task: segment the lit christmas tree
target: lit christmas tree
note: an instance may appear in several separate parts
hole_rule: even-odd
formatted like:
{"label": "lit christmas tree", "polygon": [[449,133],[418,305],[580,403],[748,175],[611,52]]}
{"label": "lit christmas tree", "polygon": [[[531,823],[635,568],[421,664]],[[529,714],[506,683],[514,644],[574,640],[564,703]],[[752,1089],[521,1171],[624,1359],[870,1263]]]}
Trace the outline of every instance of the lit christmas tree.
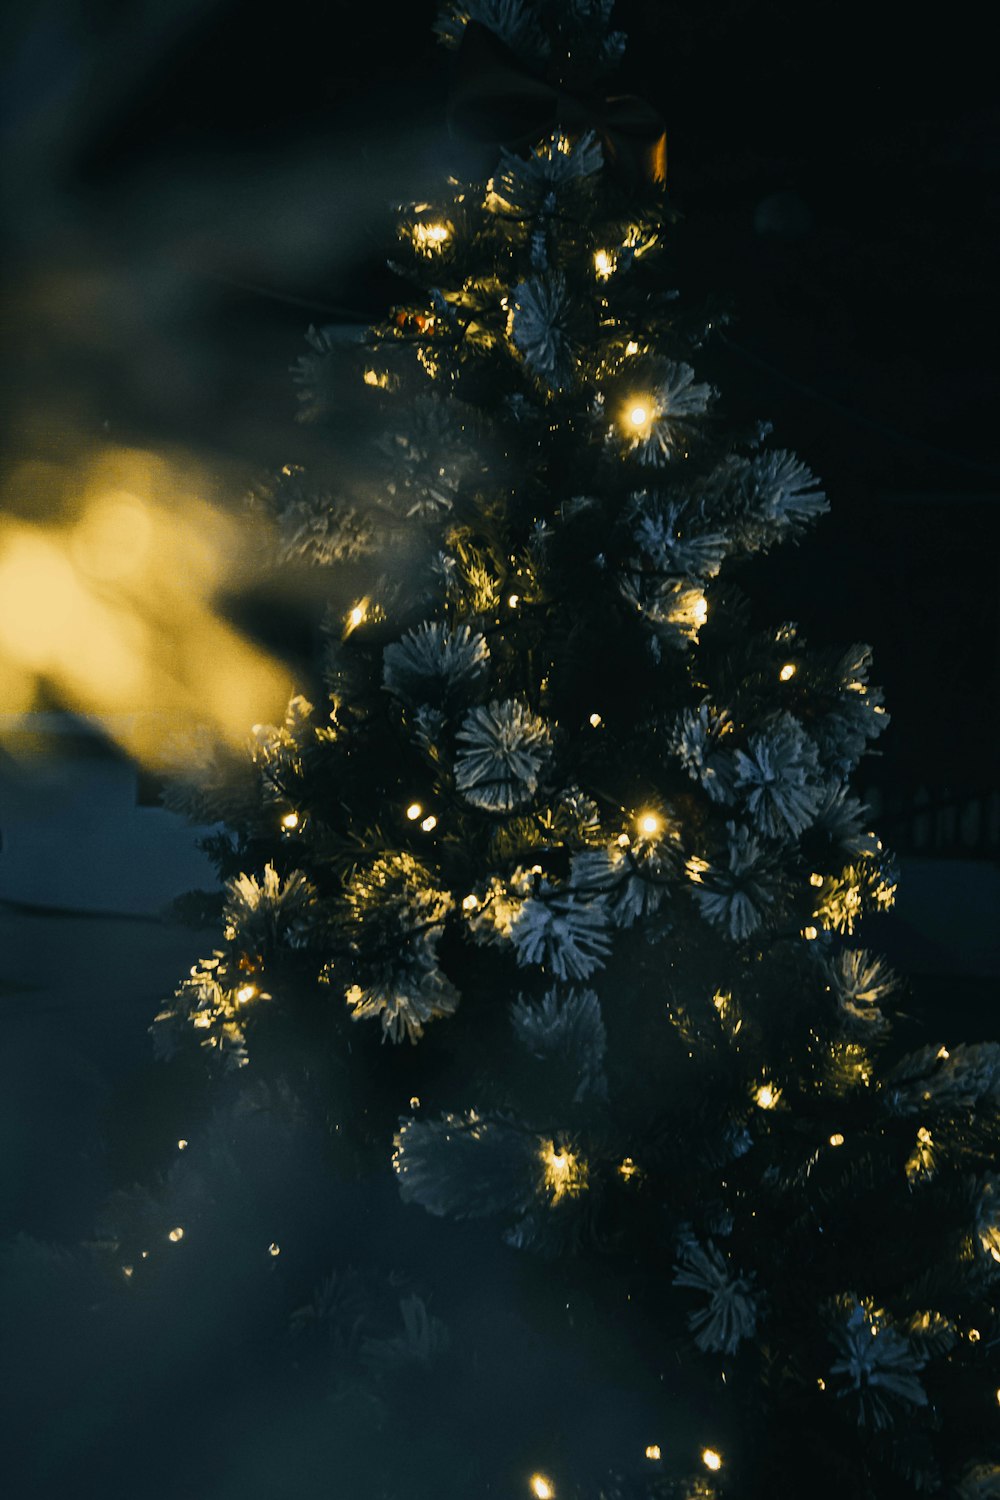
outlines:
{"label": "lit christmas tree", "polygon": [[[286,1078],[329,1127],[331,1173],[395,1172],[405,1226],[421,1216],[491,1221],[505,1256],[525,1265],[522,1303],[595,1381],[621,1379],[621,1349],[633,1350],[635,1407],[672,1437],[605,1434],[615,1464],[588,1472],[586,1430],[596,1419],[551,1393],[552,1448],[533,1454],[515,1418],[489,1446],[469,1415],[485,1389],[449,1330],[449,1306],[413,1291],[399,1299],[399,1326],[387,1333],[365,1276],[331,1275],[295,1324],[328,1330],[340,1374],[405,1416],[406,1454],[373,1453],[371,1493],[409,1500],[426,1490],[405,1474],[421,1444],[451,1456],[426,1494],[612,1498],[1000,1496],[997,1290],[1000,1285],[1000,1045],[894,1045],[890,1025],[895,976],[861,941],[861,924],[893,902],[894,869],[849,781],[887,719],[864,646],[811,649],[790,623],[760,624],[748,593],[753,558],[796,538],[828,509],[819,481],[793,453],[768,446],[769,428],[734,432],[696,364],[712,321],[680,310],[664,279],[669,227],[661,126],[641,101],[605,95],[625,39],[609,27],[610,0],[478,0],[444,10],[439,33],[456,52],[457,121],[508,142],[486,184],[450,181],[438,200],[403,212],[394,263],[416,292],[372,332],[354,371],[382,416],[386,436],[356,492],[334,493],[291,465],[253,497],[275,526],[279,556],[362,581],[349,608],[328,610],[314,664],[282,725],[256,728],[245,762],[207,756],[197,783],[172,788],[173,805],[229,826],[211,845],[227,882],[221,947],[186,979],[153,1028],[165,1054],[198,1043],[232,1069]],[[345,346],[319,328],[297,370],[305,419],[320,424],[339,404]]]}

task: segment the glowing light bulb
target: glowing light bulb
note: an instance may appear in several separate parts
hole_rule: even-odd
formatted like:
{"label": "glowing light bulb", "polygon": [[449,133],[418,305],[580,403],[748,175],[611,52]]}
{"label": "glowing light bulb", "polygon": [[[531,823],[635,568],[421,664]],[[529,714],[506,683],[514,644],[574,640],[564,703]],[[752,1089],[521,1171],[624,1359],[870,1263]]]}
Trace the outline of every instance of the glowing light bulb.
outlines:
{"label": "glowing light bulb", "polygon": [[134,1268],[130,1265],[123,1265],[122,1268],[123,1273],[126,1279],[130,1279],[134,1273]]}
{"label": "glowing light bulb", "polygon": [[649,1444],[645,1450],[645,1457],[651,1461],[659,1461],[662,1457],[660,1446],[656,1444]]}
{"label": "glowing light bulb", "polygon": [[411,1096],[409,1103],[411,1108],[418,1108],[420,1105],[420,1100],[419,1096]]}
{"label": "glowing light bulb", "polygon": [[281,822],[281,826],[286,830],[291,831],[298,827],[300,820],[299,812],[291,811],[282,817]]}
{"label": "glowing light bulb", "polygon": [[708,603],[704,596],[700,596],[695,602],[692,608],[692,616],[695,627],[700,628],[704,626],[708,617]]}
{"label": "glowing light bulb", "polygon": [[637,403],[630,408],[628,415],[628,420],[634,428],[640,429],[646,426],[649,420],[650,414],[648,406]]}
{"label": "glowing light bulb", "polygon": [[448,240],[450,231],[445,223],[415,224],[413,231],[413,239],[416,247],[428,253],[441,247]]}
{"label": "glowing light bulb", "polygon": [[629,836],[627,833],[623,833],[618,836],[617,843],[619,847],[624,848],[628,847],[631,841]]}
{"label": "glowing light bulb", "polygon": [[272,1257],[277,1257],[280,1253],[280,1246],[275,1242],[270,1242],[268,1249],[268,1254]]}
{"label": "glowing light bulb", "polygon": [[415,821],[421,817],[423,810],[421,804],[417,802],[413,802],[406,808],[406,816],[408,820]]}
{"label": "glowing light bulb", "polygon": [[789,680],[795,675],[797,668],[796,664],[792,663],[786,663],[781,668],[779,672],[779,680],[785,682]]}
{"label": "glowing light bulb", "polygon": [[595,712],[589,716],[589,722],[592,727],[596,728],[600,726],[603,721],[602,717],[599,713]]}
{"label": "glowing light bulb", "polygon": [[629,1181],[638,1174],[640,1170],[634,1161],[631,1157],[626,1157],[618,1167],[618,1173],[624,1181]]}
{"label": "glowing light bulb", "polygon": [[813,925],[808,925],[803,928],[803,937],[808,941],[813,941],[817,939],[818,935],[818,929]]}
{"label": "glowing light bulb", "polygon": [[599,279],[606,280],[610,277],[615,268],[615,262],[611,253],[605,249],[598,249],[593,256],[595,271]]}
{"label": "glowing light bulb", "polygon": [[347,613],[345,625],[345,636],[349,635],[363,623],[367,617],[369,605],[368,599],[361,599]]}
{"label": "glowing light bulb", "polygon": [[998,1389],[995,1394],[998,1405],[1000,1405],[1000,1389]]}
{"label": "glowing light bulb", "polygon": [[831,1147],[838,1147],[843,1145],[845,1137],[840,1133],[839,1132],[832,1134],[829,1138],[829,1143]]}
{"label": "glowing light bulb", "polygon": [[437,817],[431,814],[421,820],[420,827],[425,832],[431,832],[437,825],[438,822]]}
{"label": "glowing light bulb", "polygon": [[188,1146],[188,1141],[185,1139],[179,1139],[177,1142],[177,1146],[178,1150],[185,1150]]}
{"label": "glowing light bulb", "polygon": [[169,1241],[176,1243],[183,1239],[184,1235],[184,1229],[180,1225],[170,1230],[167,1237]]}
{"label": "glowing light bulb", "polygon": [[820,1391],[825,1391],[826,1387],[826,1382],[821,1376],[817,1380],[817,1386]]}
{"label": "glowing light bulb", "polygon": [[937,1059],[948,1059],[950,1056],[948,1049],[943,1045],[939,1050],[937,1054]]}
{"label": "glowing light bulb", "polygon": [[968,1338],[971,1343],[976,1343],[980,1341],[981,1336],[979,1330],[971,1327],[968,1333]]}
{"label": "glowing light bulb", "polygon": [[711,1448],[703,1448],[701,1455],[702,1461],[706,1468],[714,1472],[720,1470],[722,1466],[722,1459],[721,1455],[718,1451]]}
{"label": "glowing light bulb", "polygon": [[662,821],[658,815],[650,811],[639,815],[637,822],[638,830],[647,838],[651,838],[661,831]]}
{"label": "glowing light bulb", "polygon": [[780,1092],[770,1083],[764,1083],[757,1090],[754,1097],[757,1104],[761,1109],[771,1109],[776,1105]]}
{"label": "glowing light bulb", "polygon": [[625,350],[626,355],[631,356],[637,354],[639,350],[639,345],[637,341],[633,340],[629,340],[626,345]]}
{"label": "glowing light bulb", "polygon": [[462,900],[462,909],[468,912],[476,909],[478,905],[478,898],[473,894],[469,894]]}
{"label": "glowing light bulb", "polygon": [[239,988],[236,993],[236,998],[239,1003],[244,1004],[253,999],[257,992],[256,988],[250,983]]}
{"label": "glowing light bulb", "polygon": [[817,872],[812,872],[809,877],[809,881],[810,885],[817,888],[822,886],[823,882],[823,875]]}
{"label": "glowing light bulb", "polygon": [[531,1490],[537,1500],[554,1500],[556,1492],[550,1479],[542,1474],[536,1473],[531,1476],[529,1483]]}
{"label": "glowing light bulb", "polygon": [[511,593],[508,597],[507,602],[509,608],[513,609],[517,607],[520,601],[520,596],[516,593]]}

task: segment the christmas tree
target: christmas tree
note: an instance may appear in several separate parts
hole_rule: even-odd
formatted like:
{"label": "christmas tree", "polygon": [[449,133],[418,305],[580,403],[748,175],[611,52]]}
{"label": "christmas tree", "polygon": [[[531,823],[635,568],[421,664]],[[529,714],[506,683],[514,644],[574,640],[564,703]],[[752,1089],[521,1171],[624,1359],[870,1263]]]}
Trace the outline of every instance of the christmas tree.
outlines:
{"label": "christmas tree", "polygon": [[[372,1268],[333,1266],[293,1319],[350,1410],[369,1494],[616,1497],[1000,1495],[997,1287],[1000,1282],[1000,1045],[901,1044],[892,1029],[896,979],[862,934],[894,897],[894,866],[851,790],[851,776],[888,721],[864,645],[812,646],[752,596],[754,558],[794,541],[828,509],[819,480],[762,426],[734,431],[720,394],[696,372],[715,319],[683,307],[669,288],[670,232],[662,125],[646,104],[610,91],[626,38],[610,26],[610,0],[480,0],[443,11],[438,32],[455,54],[454,120],[503,146],[488,182],[448,181],[437,198],[402,210],[393,262],[409,290],[357,351],[320,327],[296,370],[305,421],[335,421],[348,365],[384,431],[364,474],[339,485],[291,462],[251,498],[273,525],[278,565],[313,563],[331,603],[283,725],[256,727],[243,760],[208,746],[197,775],[170,788],[171,804],[227,827],[209,842],[226,883],[221,940],[157,1017],[153,1032],[165,1056],[196,1050],[323,1123],[322,1181],[397,1183],[400,1241],[458,1248],[481,1277],[482,1317],[433,1270],[402,1287]],[[521,1391],[497,1378],[503,1348]]]}

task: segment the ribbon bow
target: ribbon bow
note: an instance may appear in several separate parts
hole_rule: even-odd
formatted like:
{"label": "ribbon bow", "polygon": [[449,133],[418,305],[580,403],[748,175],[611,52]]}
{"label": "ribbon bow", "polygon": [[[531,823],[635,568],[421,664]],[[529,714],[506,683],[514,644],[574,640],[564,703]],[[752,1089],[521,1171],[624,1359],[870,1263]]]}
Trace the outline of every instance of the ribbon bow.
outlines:
{"label": "ribbon bow", "polygon": [[663,119],[650,104],[634,95],[604,96],[571,93],[528,70],[511,50],[482,23],[468,21],[460,44],[449,106],[449,120],[453,128],[468,133],[476,139],[518,149],[535,143],[539,138],[560,129],[574,133],[592,129],[600,136],[608,164],[627,190],[640,185],[662,185],[666,179],[666,137]]}

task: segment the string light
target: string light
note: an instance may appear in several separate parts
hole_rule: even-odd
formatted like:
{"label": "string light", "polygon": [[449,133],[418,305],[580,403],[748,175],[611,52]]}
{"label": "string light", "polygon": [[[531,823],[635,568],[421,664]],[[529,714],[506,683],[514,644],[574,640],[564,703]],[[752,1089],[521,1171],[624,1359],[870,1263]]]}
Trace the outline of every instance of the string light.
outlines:
{"label": "string light", "polygon": [[639,815],[637,819],[637,826],[640,832],[647,838],[654,838],[662,829],[662,819],[650,810]]}
{"label": "string light", "polygon": [[968,1340],[972,1343],[976,1343],[980,1341],[981,1335],[978,1329],[974,1328],[970,1328],[968,1334]]}
{"label": "string light", "polygon": [[361,599],[347,612],[345,628],[345,637],[349,635],[365,621],[368,611],[369,603],[368,599]]}
{"label": "string light", "polygon": [[184,1229],[180,1225],[170,1230],[167,1237],[169,1241],[176,1243],[183,1239],[184,1235]]}
{"label": "string light", "polygon": [[595,271],[599,279],[604,280],[609,279],[615,268],[615,259],[611,252],[605,249],[598,249],[593,256]]}
{"label": "string light", "polygon": [[271,1242],[268,1247],[268,1254],[272,1257],[277,1257],[280,1253],[280,1246],[275,1242]]}
{"label": "string light", "polygon": [[757,1104],[761,1109],[767,1110],[776,1106],[780,1092],[773,1084],[766,1082],[758,1087],[754,1096]]}
{"label": "string light", "polygon": [[438,819],[432,814],[424,818],[421,822],[420,827],[425,832],[431,832],[437,825]]}
{"label": "string light", "polygon": [[1000,1405],[1000,1389],[997,1389],[995,1394],[998,1405]]}
{"label": "string light", "polygon": [[587,1164],[565,1149],[556,1150],[554,1143],[550,1140],[544,1143],[540,1155],[545,1168],[545,1181],[552,1194],[551,1202],[556,1203],[566,1196],[576,1196],[587,1186],[588,1174]]}
{"label": "string light", "polygon": [[556,1492],[550,1478],[540,1473],[534,1473],[529,1482],[533,1494],[537,1500],[554,1500]]}
{"label": "string light", "polygon": [[421,817],[423,810],[421,804],[417,802],[413,802],[406,808],[406,816],[408,820],[415,821]]}
{"label": "string light", "polygon": [[640,1173],[640,1169],[631,1157],[626,1157],[621,1163],[618,1168],[618,1173],[624,1181],[629,1181]]}
{"label": "string light", "polygon": [[299,813],[293,810],[284,815],[281,820],[281,825],[284,830],[291,831],[298,827],[300,820]]}
{"label": "string light", "polygon": [[637,341],[633,340],[629,340],[626,345],[625,350],[626,356],[631,356],[637,354],[639,351],[639,345]]}
{"label": "string light", "polygon": [[948,1049],[943,1045],[939,1050],[937,1054],[937,1059],[948,1059],[950,1056]]}
{"label": "string light", "polygon": [[409,1103],[411,1108],[418,1108],[420,1105],[420,1097],[415,1095],[410,1097]]}
{"label": "string light", "polygon": [[130,1265],[123,1265],[122,1268],[123,1273],[126,1279],[130,1279],[134,1273],[134,1268]]}
{"label": "string light", "polygon": [[236,992],[236,999],[241,1004],[245,1004],[255,997],[257,993],[256,987],[251,984],[247,984],[239,988]]}
{"label": "string light", "polygon": [[796,674],[797,666],[793,663],[786,663],[781,668],[779,672],[779,680],[783,682],[789,681]]}
{"label": "string light", "polygon": [[808,925],[803,928],[803,937],[808,941],[813,941],[817,939],[818,935],[818,929],[813,925]]}
{"label": "string light", "polygon": [[640,403],[637,403],[629,409],[628,415],[628,419],[632,426],[637,429],[641,429],[647,426],[650,420],[650,411],[648,407]]}
{"label": "string light", "polygon": [[185,1150],[188,1146],[188,1141],[185,1139],[179,1139],[177,1142],[177,1146],[178,1150]]}
{"label": "string light", "polygon": [[817,1386],[820,1391],[825,1391],[826,1387],[826,1381],[820,1376],[817,1380]]}
{"label": "string light", "polygon": [[720,1470],[722,1466],[722,1459],[721,1455],[718,1451],[711,1448],[703,1448],[701,1455],[702,1461],[706,1468],[714,1472]]}
{"label": "string light", "polygon": [[829,1138],[829,1143],[831,1147],[838,1147],[844,1145],[844,1136],[840,1132],[832,1134]]}
{"label": "string light", "polygon": [[699,629],[705,625],[708,617],[708,602],[703,595],[697,598],[694,602],[691,609],[691,616],[695,627]]}
{"label": "string light", "polygon": [[589,722],[592,728],[598,728],[603,722],[602,717],[599,713],[595,712],[589,716]]}
{"label": "string light", "polygon": [[617,843],[620,848],[627,848],[631,841],[629,836],[627,833],[623,833],[618,836]]}
{"label": "string light", "polygon": [[478,898],[473,894],[468,894],[462,901],[462,909],[467,912],[475,910],[478,905]]}
{"label": "string light", "polygon": [[659,1461],[662,1457],[660,1446],[656,1444],[649,1444],[645,1450],[645,1457],[651,1461]]}
{"label": "string light", "polygon": [[413,231],[413,238],[415,246],[426,253],[430,253],[441,248],[448,238],[450,232],[448,227],[445,223],[415,224]]}
{"label": "string light", "polygon": [[823,882],[823,875],[817,872],[812,872],[809,877],[809,881],[810,885],[817,888],[822,886]]}

